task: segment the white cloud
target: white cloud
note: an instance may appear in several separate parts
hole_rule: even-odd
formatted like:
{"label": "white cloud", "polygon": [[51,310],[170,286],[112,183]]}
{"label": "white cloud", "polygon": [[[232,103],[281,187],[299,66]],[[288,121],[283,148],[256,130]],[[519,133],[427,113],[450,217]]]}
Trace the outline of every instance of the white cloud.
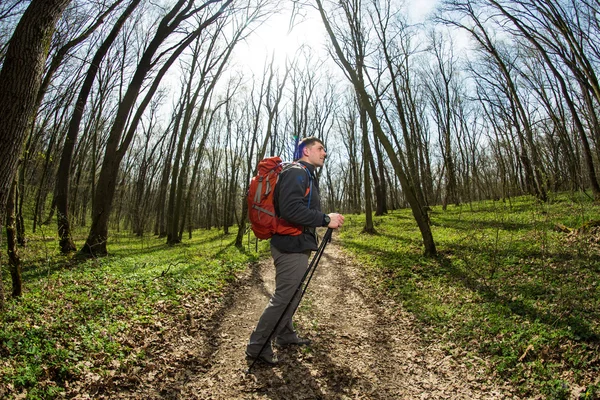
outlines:
{"label": "white cloud", "polygon": [[[297,49],[304,45],[309,46],[320,55],[325,56],[323,50],[328,42],[327,34],[317,11],[313,8],[307,8],[303,10],[303,15],[298,17],[295,26],[289,31],[291,8],[281,10],[278,14],[272,16],[257,29],[246,42],[241,44],[236,51],[238,63],[257,73],[262,72],[266,60],[269,60],[274,52],[277,65],[283,66],[287,57],[292,58]],[[405,0],[404,5],[411,22],[416,23],[422,22],[434,9],[440,0]]]}
{"label": "white cloud", "polygon": [[406,6],[407,8],[412,22],[422,22],[433,10],[438,3],[438,0],[411,0],[406,2]]}

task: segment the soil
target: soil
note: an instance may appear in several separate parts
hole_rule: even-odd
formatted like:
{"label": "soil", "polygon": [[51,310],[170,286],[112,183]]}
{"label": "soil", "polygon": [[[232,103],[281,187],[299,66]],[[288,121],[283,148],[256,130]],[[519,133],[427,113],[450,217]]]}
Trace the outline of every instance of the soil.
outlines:
{"label": "soil", "polygon": [[122,370],[85,387],[71,388],[78,398],[179,399],[458,399],[499,399],[516,398],[509,385],[500,385],[489,372],[487,362],[458,349],[451,350],[441,342],[423,341],[418,323],[396,303],[384,297],[374,289],[358,263],[333,241],[328,245],[295,318],[296,328],[302,336],[313,339],[309,347],[275,348],[281,362],[275,368],[258,362],[248,374],[249,363],[244,354],[247,340],[274,287],[274,269],[270,258],[253,265],[232,284],[225,297],[203,299],[200,305],[191,300],[182,304],[187,310],[183,317],[161,323],[160,335],[141,332],[130,340],[146,350],[144,364],[129,370]]}

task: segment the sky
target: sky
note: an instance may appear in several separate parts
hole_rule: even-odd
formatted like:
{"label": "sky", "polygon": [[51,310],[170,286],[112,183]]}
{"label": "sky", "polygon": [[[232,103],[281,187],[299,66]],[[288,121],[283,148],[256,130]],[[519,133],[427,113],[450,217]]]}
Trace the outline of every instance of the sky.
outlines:
{"label": "sky", "polygon": [[[315,9],[306,11],[306,17],[294,27],[293,31],[288,32],[291,10],[284,10],[279,14],[271,17],[257,29],[251,37],[238,51],[238,57],[243,60],[243,64],[247,66],[256,73],[262,72],[266,59],[270,59],[271,54],[275,53],[276,61],[280,66],[284,65],[286,56],[292,57],[296,50],[304,44],[308,45],[318,52],[322,52],[327,42],[327,35],[319,15]],[[434,8],[439,0],[404,0],[410,21],[414,23],[421,22]]]}

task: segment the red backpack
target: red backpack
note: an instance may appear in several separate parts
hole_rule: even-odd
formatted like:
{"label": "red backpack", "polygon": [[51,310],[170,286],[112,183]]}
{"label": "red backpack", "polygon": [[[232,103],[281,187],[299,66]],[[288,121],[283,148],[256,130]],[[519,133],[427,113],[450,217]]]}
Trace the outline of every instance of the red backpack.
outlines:
{"label": "red backpack", "polygon": [[[260,239],[269,239],[274,234],[297,236],[303,232],[303,226],[292,224],[276,216],[273,201],[274,191],[280,174],[285,166],[292,163],[283,163],[280,157],[276,156],[266,158],[260,161],[257,168],[258,172],[251,180],[247,196],[249,220],[253,231],[256,237]],[[296,164],[302,166],[309,176],[309,186],[306,191],[305,196],[309,194],[312,187],[312,181],[310,178],[310,174],[304,165],[298,163]]]}

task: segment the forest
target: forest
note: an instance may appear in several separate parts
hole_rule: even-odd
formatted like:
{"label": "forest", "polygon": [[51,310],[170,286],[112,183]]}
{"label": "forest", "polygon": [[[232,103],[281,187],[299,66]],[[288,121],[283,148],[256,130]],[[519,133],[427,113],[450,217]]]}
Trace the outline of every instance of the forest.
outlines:
{"label": "forest", "polygon": [[[134,292],[151,290],[127,317],[156,318],[160,297],[182,292],[202,304],[238,281],[248,266],[265,258],[267,243],[255,239],[249,229],[246,191],[260,159],[277,155],[291,162],[297,140],[314,135],[327,143],[327,162],[318,172],[323,209],[348,215],[352,226],[339,232],[340,246],[359,260],[384,292],[414,315],[433,340],[446,323],[455,343],[486,342],[474,354],[494,357],[492,370],[515,386],[514,398],[597,398],[600,394],[598,349],[600,341],[600,261],[595,239],[600,217],[600,83],[595,71],[600,68],[600,0],[436,0],[422,13],[425,2],[392,0],[5,0],[0,3],[0,221],[2,225],[0,271],[0,313],[4,330],[0,340],[0,395],[50,398],[62,391],[74,396],[93,391],[89,385],[75,394],[64,383],[94,368],[59,367],[71,356],[58,357],[55,366],[21,360],[16,338],[47,322],[17,323],[19,313],[44,315],[52,305],[41,300],[51,275],[57,279],[53,291],[70,281],[116,291],[95,313],[126,304]],[[466,335],[449,314],[462,315],[475,331],[477,310],[465,317],[460,311],[424,311],[431,300],[418,296],[414,285],[454,297],[440,281],[420,271],[427,266],[455,277],[457,264],[467,272],[461,283],[483,295],[483,302],[501,302],[513,276],[502,268],[520,266],[529,274],[538,261],[558,274],[545,275],[530,303],[543,308],[532,321],[549,325],[548,331],[524,334],[524,341],[495,345]],[[274,21],[285,21],[284,35],[306,28],[320,32],[322,43],[304,43],[283,54],[250,48],[274,33],[263,29]],[[159,282],[181,272],[180,257],[194,259],[194,271],[182,281]],[[126,283],[112,268],[121,263],[144,279]],[[507,308],[513,313],[519,298],[507,294]],[[114,350],[120,366],[136,362]],[[249,57],[259,57],[259,69],[249,67]],[[547,309],[537,304],[544,299],[555,305]],[[549,323],[560,301],[558,319]]]}

